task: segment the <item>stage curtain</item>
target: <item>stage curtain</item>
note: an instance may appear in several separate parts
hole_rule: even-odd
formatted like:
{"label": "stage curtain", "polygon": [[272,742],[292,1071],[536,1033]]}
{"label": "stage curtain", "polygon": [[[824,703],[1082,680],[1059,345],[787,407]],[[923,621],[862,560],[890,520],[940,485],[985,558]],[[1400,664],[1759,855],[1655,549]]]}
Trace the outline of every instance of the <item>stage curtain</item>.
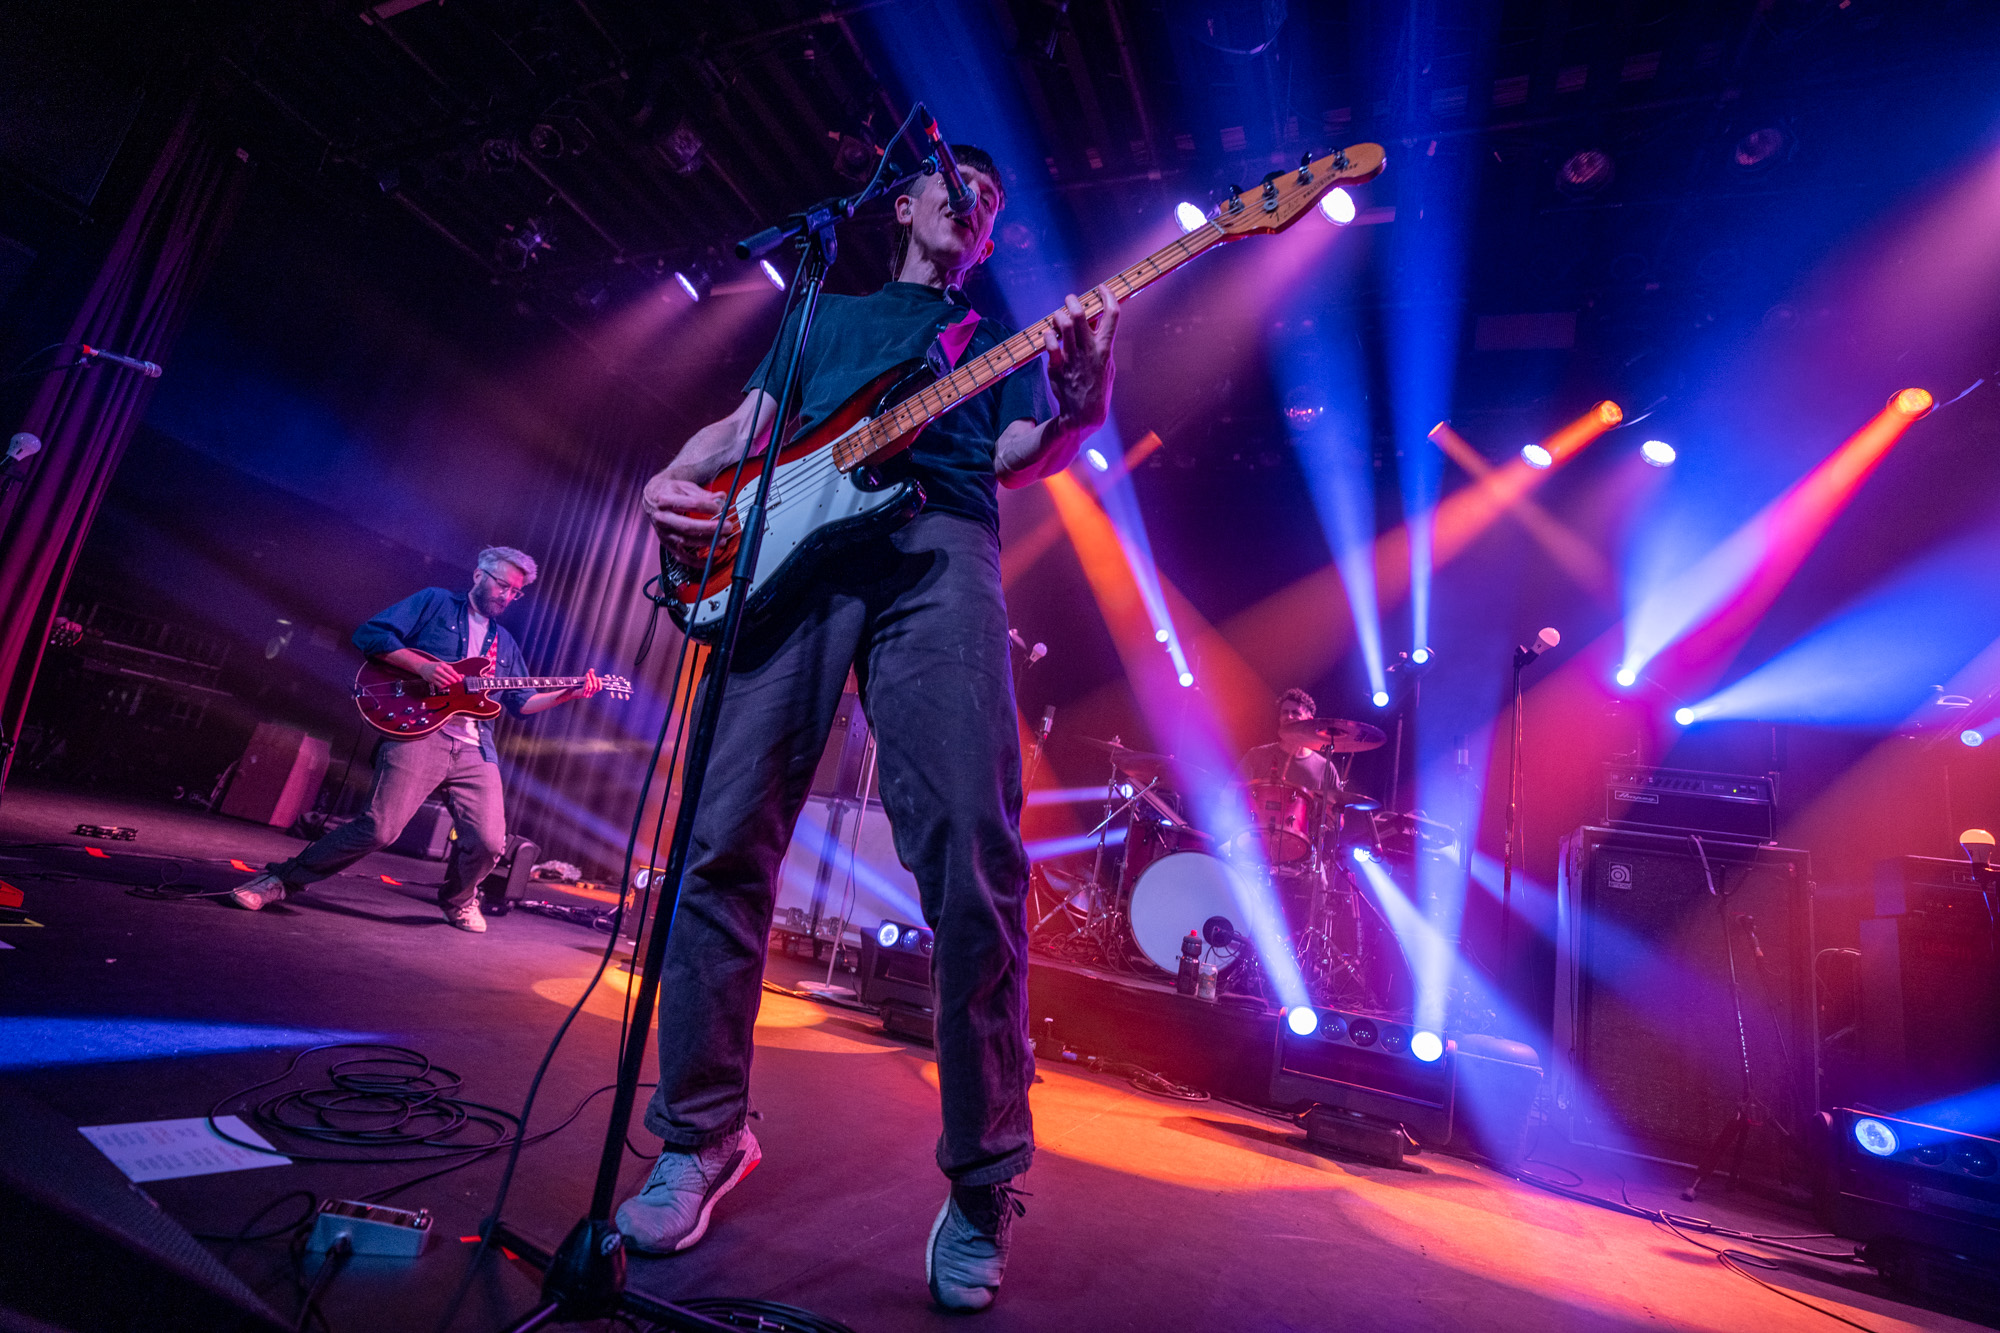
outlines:
{"label": "stage curtain", "polygon": [[[18,735],[57,609],[77,558],[131,435],[144,416],[154,381],[135,372],[100,364],[52,374],[44,381],[19,429],[39,435],[44,448],[27,466],[26,479],[0,501],[0,741]],[[190,307],[233,221],[252,172],[232,144],[207,131],[198,95],[181,112],[68,332],[68,343],[100,346],[171,366],[171,350]],[[0,790],[11,764],[11,743],[0,756]]]}
{"label": "stage curtain", "polygon": [[[650,754],[668,704],[683,640],[663,613],[643,665],[634,662],[653,614],[641,587],[658,572],[658,547],[638,507],[641,488],[670,452],[661,441],[682,439],[691,428],[616,376],[603,375],[603,386],[580,416],[567,457],[553,460],[522,544],[541,565],[520,633],[533,670],[546,674],[579,675],[587,668],[631,678],[637,693],[623,704],[605,696],[566,705],[500,730],[511,829],[536,840],[544,856],[578,863],[588,875],[616,877]],[[648,808],[657,814],[666,787],[655,782]]]}

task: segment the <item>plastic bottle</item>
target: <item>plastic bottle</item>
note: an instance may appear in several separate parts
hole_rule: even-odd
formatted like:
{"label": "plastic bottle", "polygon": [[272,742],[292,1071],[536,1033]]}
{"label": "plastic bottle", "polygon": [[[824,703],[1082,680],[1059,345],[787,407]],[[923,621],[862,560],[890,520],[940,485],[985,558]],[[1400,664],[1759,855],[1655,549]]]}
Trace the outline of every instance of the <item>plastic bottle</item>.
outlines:
{"label": "plastic bottle", "polygon": [[1190,930],[1187,936],[1181,943],[1177,978],[1175,988],[1178,994],[1192,996],[1197,995],[1202,942],[1197,932]]}

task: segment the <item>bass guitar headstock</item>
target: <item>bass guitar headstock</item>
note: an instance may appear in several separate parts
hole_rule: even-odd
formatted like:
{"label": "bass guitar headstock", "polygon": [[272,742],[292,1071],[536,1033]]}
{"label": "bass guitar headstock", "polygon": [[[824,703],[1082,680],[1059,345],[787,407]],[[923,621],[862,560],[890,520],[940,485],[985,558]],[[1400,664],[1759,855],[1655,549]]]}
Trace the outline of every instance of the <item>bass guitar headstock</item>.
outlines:
{"label": "bass guitar headstock", "polygon": [[1364,183],[1381,174],[1386,162],[1384,148],[1372,142],[1349,146],[1317,159],[1302,160],[1298,167],[1269,173],[1259,186],[1248,188],[1234,187],[1228,196],[1207,212],[1205,221],[1223,231],[1225,240],[1256,234],[1273,233],[1285,229],[1336,187]]}
{"label": "bass guitar headstock", "polygon": [[633,692],[633,686],[629,680],[621,676],[599,677],[602,691],[620,700],[629,700]]}

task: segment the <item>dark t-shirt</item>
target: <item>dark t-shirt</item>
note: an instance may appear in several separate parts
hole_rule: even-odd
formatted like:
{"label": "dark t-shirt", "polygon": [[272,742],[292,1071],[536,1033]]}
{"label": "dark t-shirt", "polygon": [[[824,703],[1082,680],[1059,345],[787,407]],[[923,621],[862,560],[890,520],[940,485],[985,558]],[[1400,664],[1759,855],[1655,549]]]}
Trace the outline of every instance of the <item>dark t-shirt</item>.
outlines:
{"label": "dark t-shirt", "polygon": [[[922,359],[942,330],[960,322],[971,312],[962,295],[911,283],[892,282],[877,292],[863,297],[829,295],[822,297],[805,354],[799,423],[806,429],[828,417],[874,377],[899,364]],[[926,510],[957,514],[998,530],[997,480],[994,470],[995,445],[1003,430],[1015,420],[1042,421],[1057,413],[1043,361],[1039,358],[930,423],[911,448],[878,469],[887,478],[915,477],[926,493]],[[961,365],[1004,341],[1010,331],[982,318],[957,363]],[[764,387],[769,354],[744,387],[746,392]],[[789,327],[777,347],[789,346]],[[768,391],[775,397],[781,386],[774,380]]]}

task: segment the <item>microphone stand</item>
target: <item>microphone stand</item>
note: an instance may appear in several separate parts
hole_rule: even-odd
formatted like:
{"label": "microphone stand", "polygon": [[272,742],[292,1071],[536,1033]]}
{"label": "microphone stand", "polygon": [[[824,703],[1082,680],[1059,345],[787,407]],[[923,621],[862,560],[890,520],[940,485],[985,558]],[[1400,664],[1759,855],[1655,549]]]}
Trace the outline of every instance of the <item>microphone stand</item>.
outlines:
{"label": "microphone stand", "polygon": [[647,1046],[662,967],[680,899],[696,815],[763,535],[771,490],[785,440],[782,429],[799,388],[801,362],[829,270],[837,254],[836,225],[868,202],[915,179],[914,171],[888,184],[874,183],[855,196],[823,201],[737,244],[736,253],[746,258],[767,253],[789,240],[798,240],[803,255],[797,277],[800,317],[784,362],[784,376],[751,507],[745,513],[719,635],[708,657],[701,688],[701,704],[686,750],[682,792],[667,862],[659,877],[665,884],[646,949],[589,1210],[551,1256],[502,1221],[494,1224],[492,1238],[544,1267],[544,1286],[538,1307],[508,1327],[508,1333],[529,1333],[550,1323],[604,1319],[629,1309],[668,1329],[723,1333],[732,1326],[625,1290],[624,1240],[611,1220],[618,1175]]}
{"label": "microphone stand", "polygon": [[1512,696],[1509,762],[1508,812],[1503,853],[1502,914],[1498,969],[1504,984],[1510,968],[1510,939],[1512,918],[1511,889],[1518,844],[1520,840],[1519,811],[1522,782],[1522,677],[1524,670],[1539,656],[1539,652],[1517,646],[1512,657]]}

